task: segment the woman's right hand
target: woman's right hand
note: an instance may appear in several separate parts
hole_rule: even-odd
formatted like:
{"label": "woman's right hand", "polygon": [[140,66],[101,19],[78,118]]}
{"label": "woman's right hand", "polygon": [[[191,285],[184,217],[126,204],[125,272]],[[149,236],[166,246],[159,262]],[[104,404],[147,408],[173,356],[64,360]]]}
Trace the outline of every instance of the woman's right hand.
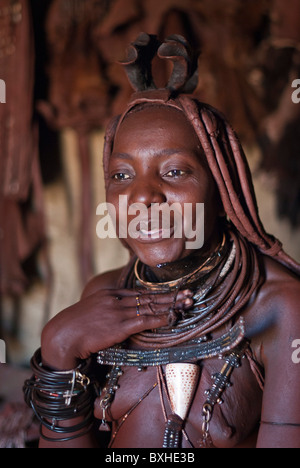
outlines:
{"label": "woman's right hand", "polygon": [[[57,370],[68,370],[77,366],[79,359],[86,359],[100,350],[108,348],[123,342],[133,335],[148,330],[168,326],[169,309],[174,306],[174,292],[162,294],[140,293],[133,290],[127,290],[103,289],[81,300],[74,305],[64,310],[52,319],[45,327],[42,334],[42,354],[43,364]],[[187,290],[178,293],[174,309],[186,310],[193,305],[192,292]],[[139,306],[137,309],[137,296],[139,296]]]}

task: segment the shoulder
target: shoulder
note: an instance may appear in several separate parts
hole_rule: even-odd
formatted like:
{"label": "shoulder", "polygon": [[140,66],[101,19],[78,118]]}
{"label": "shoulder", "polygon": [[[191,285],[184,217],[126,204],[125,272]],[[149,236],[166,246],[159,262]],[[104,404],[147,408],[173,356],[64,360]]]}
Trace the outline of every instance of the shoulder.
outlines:
{"label": "shoulder", "polygon": [[290,317],[294,315],[298,318],[300,317],[299,311],[300,297],[300,277],[273,259],[263,255],[262,259],[264,274],[264,280],[259,290],[258,290],[250,308],[251,312],[254,316],[255,320],[259,320],[263,321],[267,320],[273,323],[280,323],[288,316]]}
{"label": "shoulder", "polygon": [[262,289],[266,298],[273,307],[272,307],[276,315],[276,322],[281,323],[285,316],[289,316],[291,319],[294,314],[299,320],[300,314],[299,315],[300,293],[300,277],[295,274],[271,258],[264,257],[266,279],[264,287]]}
{"label": "shoulder", "polygon": [[251,341],[258,361],[264,366],[269,359],[272,359],[284,346],[288,355],[288,350],[291,345],[290,342],[296,339],[300,339],[300,278],[295,274],[276,261],[263,255],[262,260],[264,268],[264,280],[262,285],[253,297],[248,306],[244,312],[246,321],[247,336]]}
{"label": "shoulder", "polygon": [[298,276],[271,259],[264,258],[265,265],[266,279],[261,292],[261,299],[258,305],[262,305],[264,316],[259,316],[257,327],[261,349],[261,356],[265,374],[265,387],[263,401],[262,421],[266,421],[282,423],[283,427],[261,426],[258,446],[269,447],[283,447],[287,443],[299,446],[299,429],[287,430],[284,424],[299,423],[300,406],[299,393],[300,378],[299,367],[293,358],[295,345],[300,339],[300,281]]}
{"label": "shoulder", "polygon": [[261,321],[262,327],[265,326],[263,345],[266,357],[270,359],[286,350],[286,355],[288,355],[292,345],[293,341],[300,338],[300,278],[295,274],[277,262],[270,258],[264,257],[265,271],[265,282],[260,291],[258,304],[261,311],[257,316]]}
{"label": "shoulder", "polygon": [[81,298],[83,299],[95,293],[100,290],[107,289],[116,289],[122,273],[123,269],[124,268],[120,268],[115,270],[109,271],[102,274],[96,276],[89,281],[85,287],[82,294]]}

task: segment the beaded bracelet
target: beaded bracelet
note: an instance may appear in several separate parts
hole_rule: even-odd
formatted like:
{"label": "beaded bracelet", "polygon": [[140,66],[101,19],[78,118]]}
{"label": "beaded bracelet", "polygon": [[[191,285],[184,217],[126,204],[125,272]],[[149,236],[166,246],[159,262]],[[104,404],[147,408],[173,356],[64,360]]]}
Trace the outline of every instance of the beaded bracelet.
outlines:
{"label": "beaded bracelet", "polygon": [[[95,396],[93,390],[92,382],[86,374],[89,366],[87,362],[82,363],[76,369],[61,372],[49,370],[42,365],[41,354],[41,350],[38,349],[31,360],[31,368],[34,374],[31,379],[25,381],[23,390],[26,404],[32,408],[41,425],[49,430],[58,434],[77,434],[57,439],[48,438],[43,435],[41,430],[41,437],[47,440],[58,442],[63,442],[80,437],[89,431],[93,423],[93,400]],[[58,424],[63,421],[69,421],[79,417],[83,417],[83,421],[70,427],[62,427]]]}

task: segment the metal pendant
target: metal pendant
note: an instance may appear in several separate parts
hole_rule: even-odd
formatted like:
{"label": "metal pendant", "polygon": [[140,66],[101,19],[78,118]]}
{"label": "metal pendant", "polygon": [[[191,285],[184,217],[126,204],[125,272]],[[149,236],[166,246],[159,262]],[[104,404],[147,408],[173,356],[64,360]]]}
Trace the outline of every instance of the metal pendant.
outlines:
{"label": "metal pendant", "polygon": [[184,423],[192,403],[199,379],[200,369],[198,365],[192,364],[183,364],[170,364],[166,366],[166,381],[171,408],[173,414],[169,417],[165,428],[163,448],[179,448],[180,446]]}
{"label": "metal pendant", "polygon": [[185,420],[194,396],[198,381],[199,380],[200,370],[199,366],[194,364],[170,364],[166,366],[166,381],[171,404],[171,407],[173,414],[177,414],[182,420]]}

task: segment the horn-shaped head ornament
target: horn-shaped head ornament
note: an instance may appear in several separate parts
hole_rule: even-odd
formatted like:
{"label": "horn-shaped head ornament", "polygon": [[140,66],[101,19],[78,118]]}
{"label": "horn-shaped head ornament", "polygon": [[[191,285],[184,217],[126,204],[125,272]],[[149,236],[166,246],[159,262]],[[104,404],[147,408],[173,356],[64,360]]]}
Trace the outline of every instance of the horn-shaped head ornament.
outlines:
{"label": "horn-shaped head ornament", "polygon": [[198,60],[199,54],[194,52],[187,41],[181,35],[173,35],[169,37],[162,43],[158,40],[157,36],[145,33],[141,33],[137,38],[130,46],[127,52],[127,59],[121,63],[124,67],[131,85],[136,92],[140,92],[157,89],[152,74],[152,62],[155,56],[173,62],[173,70],[166,87],[172,94],[187,93],[193,93],[197,86],[198,82]]}

